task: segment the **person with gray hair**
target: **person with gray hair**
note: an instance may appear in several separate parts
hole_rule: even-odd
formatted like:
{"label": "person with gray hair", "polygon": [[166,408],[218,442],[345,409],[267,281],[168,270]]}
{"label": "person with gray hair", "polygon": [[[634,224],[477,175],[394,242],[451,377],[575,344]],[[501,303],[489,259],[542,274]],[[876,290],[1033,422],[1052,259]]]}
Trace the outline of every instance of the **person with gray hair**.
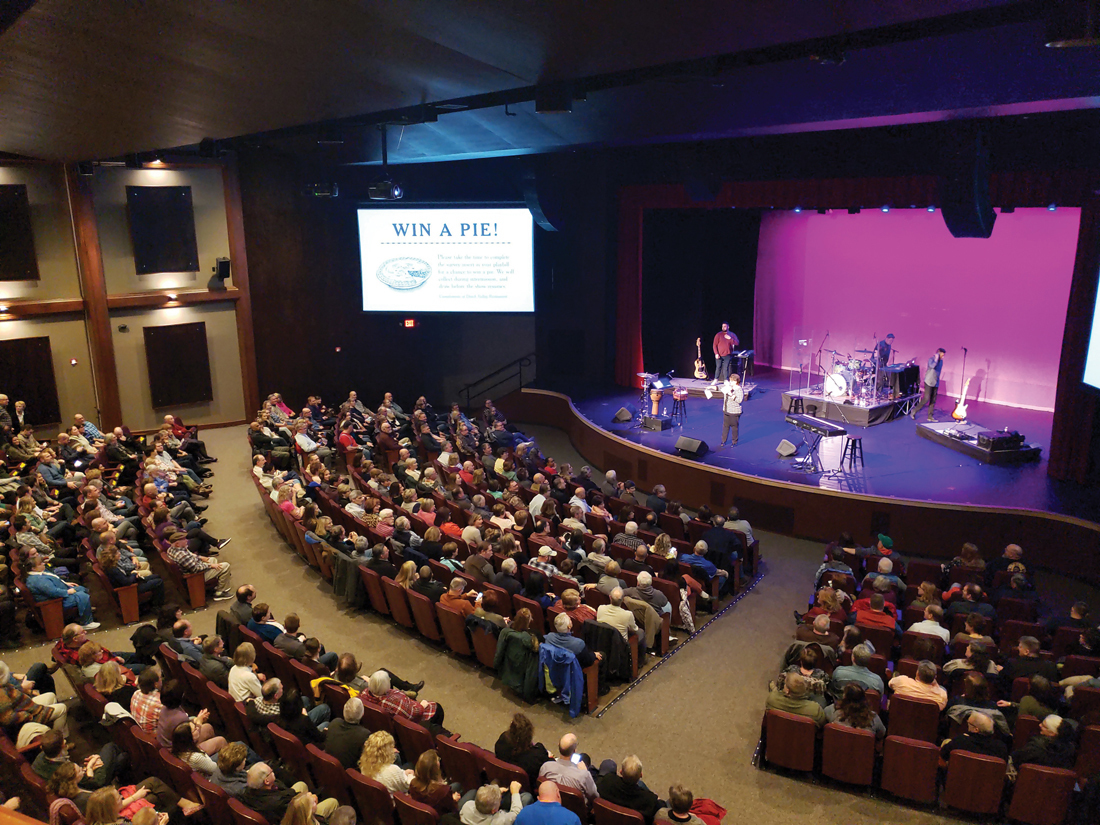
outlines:
{"label": "person with gray hair", "polygon": [[883,557],[878,560],[876,571],[867,573],[860,587],[861,591],[869,586],[874,586],[878,590],[878,583],[880,579],[886,580],[890,587],[897,589],[900,593],[904,593],[906,589],[906,583],[893,573],[894,564],[892,560],[888,558]]}
{"label": "person with gray hair", "polygon": [[602,660],[602,654],[591,650],[582,639],[572,635],[573,621],[567,613],[563,612],[556,615],[554,619],[554,631],[545,635],[544,643],[568,650],[574,654],[580,666],[584,668],[590,666],[593,662]]}
{"label": "person with gray hair", "polygon": [[283,687],[281,680],[276,677],[272,677],[265,680],[261,688],[261,695],[246,700],[244,704],[249,722],[261,729],[266,728],[267,724],[273,721],[277,722],[279,714],[279,701],[282,697]]}
{"label": "person with gray hair", "polygon": [[618,497],[620,490],[620,486],[618,480],[616,471],[612,469],[605,472],[605,481],[600,485],[600,489],[603,494],[608,497]]}
{"label": "person with gray hair", "polygon": [[666,487],[662,484],[658,484],[653,487],[653,493],[646,499],[645,506],[651,510],[658,514],[665,512],[667,507],[666,492]]}
{"label": "person with gray hair", "polygon": [[[268,822],[281,822],[291,801],[299,794],[308,792],[309,789],[305,782],[299,781],[288,787],[276,777],[275,772],[270,766],[262,762],[257,762],[247,770],[247,787],[240,797],[240,801],[248,807],[265,817]],[[335,799],[325,799],[317,804],[316,814],[323,819],[329,817],[340,805]]]}
{"label": "person with gray hair", "polygon": [[1032,737],[1021,747],[1016,748],[1011,755],[1009,773],[1011,777],[1021,767],[1026,764],[1065,769],[1071,769],[1075,766],[1077,724],[1053,713],[1042,718],[1038,734]]}
{"label": "person with gray hair", "polygon": [[359,697],[352,697],[344,704],[343,717],[332,721],[325,732],[324,751],[339,760],[346,769],[355,767],[365,743],[371,732],[369,728],[360,724],[364,714],[364,703]]}
{"label": "person with gray hair", "polygon": [[502,562],[500,571],[495,574],[492,580],[492,584],[505,590],[512,596],[521,594],[523,589],[523,584],[516,575],[518,567],[515,558],[509,557]]}
{"label": "person with gray hair", "polygon": [[659,613],[672,616],[672,605],[663,593],[653,587],[653,576],[648,572],[638,572],[636,586],[624,590],[624,597],[634,598],[647,603]]}
{"label": "person with gray hair", "polygon": [[612,543],[622,545],[629,548],[632,551],[645,543],[642,539],[637,536],[638,528],[637,522],[633,521],[628,521],[624,527],[624,531],[616,534],[612,540]]}
{"label": "person with gray hair", "polygon": [[474,799],[468,801],[460,808],[459,817],[463,825],[511,825],[519,814],[524,804],[521,795],[521,784],[513,780],[509,786],[509,806],[507,810],[501,810],[502,794],[500,787],[495,784],[484,785],[477,789]]}
{"label": "person with gray hair", "polygon": [[[633,612],[622,607],[623,593],[622,588],[616,587],[609,594],[610,604],[601,605],[597,610],[597,621],[607,624],[615,628],[628,643],[630,634],[644,638],[644,633],[638,625]],[[644,650],[644,639],[642,646]]]}
{"label": "person with gray hair", "polygon": [[782,688],[775,687],[770,691],[765,704],[766,710],[776,710],[807,717],[814,721],[818,727],[824,726],[826,720],[822,705],[808,696],[810,692],[806,678],[796,671],[785,674],[784,683]]}
{"label": "person with gray hair", "polygon": [[950,740],[945,740],[940,749],[941,757],[946,763],[952,752],[956,750],[990,756],[1002,759],[1008,759],[1008,749],[1005,743],[994,735],[994,724],[992,719],[987,715],[978,711],[972,711],[966,719],[966,731]]}
{"label": "person with gray hair", "polygon": [[894,695],[934,701],[942,711],[947,706],[948,696],[946,690],[937,683],[937,666],[929,660],[922,660],[918,665],[916,678],[901,674],[893,676],[889,681],[888,686]]}
{"label": "person with gray hair", "polygon": [[884,684],[881,676],[869,669],[869,665],[873,655],[871,648],[866,644],[859,644],[852,651],[852,664],[835,668],[828,687],[829,695],[838,700],[842,695],[844,686],[850,683],[858,684],[866,690],[876,690],[881,696],[884,692]]}

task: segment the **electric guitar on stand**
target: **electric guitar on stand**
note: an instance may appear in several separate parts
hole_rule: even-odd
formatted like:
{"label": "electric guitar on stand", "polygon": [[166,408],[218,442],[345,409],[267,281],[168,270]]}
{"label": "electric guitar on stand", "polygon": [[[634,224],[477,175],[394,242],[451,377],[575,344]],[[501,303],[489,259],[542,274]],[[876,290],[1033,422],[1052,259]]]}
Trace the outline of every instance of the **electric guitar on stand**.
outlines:
{"label": "electric guitar on stand", "polygon": [[701,338],[697,338],[697,357],[694,363],[695,370],[694,373],[695,378],[705,380],[708,378],[706,367],[701,355]]}
{"label": "electric guitar on stand", "polygon": [[[958,421],[965,421],[967,416],[967,409],[966,398],[971,378],[966,378],[957,404],[952,414],[952,418]],[[965,374],[965,368],[967,348],[963,347],[964,352],[963,367],[963,374]]]}

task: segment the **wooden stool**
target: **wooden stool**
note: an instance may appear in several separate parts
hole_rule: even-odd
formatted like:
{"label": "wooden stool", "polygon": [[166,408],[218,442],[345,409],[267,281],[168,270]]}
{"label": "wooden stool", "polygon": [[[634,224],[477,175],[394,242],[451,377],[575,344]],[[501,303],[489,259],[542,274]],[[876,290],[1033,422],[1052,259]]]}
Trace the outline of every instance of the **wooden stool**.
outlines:
{"label": "wooden stool", "polygon": [[687,390],[677,388],[673,393],[674,402],[670,418],[674,420],[678,418],[682,421],[686,418],[686,400],[688,396]]}
{"label": "wooden stool", "polygon": [[792,414],[796,413],[800,414],[804,414],[803,401],[801,395],[795,396],[790,399],[788,407],[787,414]]}
{"label": "wooden stool", "polygon": [[849,467],[854,469],[854,464],[858,454],[861,467],[864,467],[864,460],[862,446],[862,435],[847,435],[840,465],[843,466],[846,458],[849,462]]}

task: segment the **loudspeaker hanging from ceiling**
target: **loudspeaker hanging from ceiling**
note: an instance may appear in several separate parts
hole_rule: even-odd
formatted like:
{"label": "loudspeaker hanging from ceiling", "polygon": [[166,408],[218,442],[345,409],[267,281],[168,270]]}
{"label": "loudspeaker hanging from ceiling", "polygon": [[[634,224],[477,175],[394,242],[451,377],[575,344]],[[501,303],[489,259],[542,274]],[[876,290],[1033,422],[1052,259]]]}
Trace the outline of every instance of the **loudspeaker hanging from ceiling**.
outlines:
{"label": "loudspeaker hanging from ceiling", "polygon": [[975,132],[970,132],[962,139],[955,155],[948,160],[944,174],[940,180],[940,196],[943,218],[951,234],[957,238],[990,238],[997,215],[990,201],[989,138],[985,129],[980,128]]}

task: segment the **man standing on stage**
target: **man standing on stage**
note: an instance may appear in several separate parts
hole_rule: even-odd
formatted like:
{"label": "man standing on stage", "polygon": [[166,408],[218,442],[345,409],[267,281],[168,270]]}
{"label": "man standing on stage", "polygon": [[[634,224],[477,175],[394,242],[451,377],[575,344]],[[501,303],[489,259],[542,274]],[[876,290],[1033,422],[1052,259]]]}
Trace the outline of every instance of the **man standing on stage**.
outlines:
{"label": "man standing on stage", "polygon": [[927,403],[929,407],[928,412],[928,421],[933,421],[935,417],[935,407],[945,351],[943,348],[939,348],[929,360],[928,365],[924,378],[924,384],[922,398],[909,416],[915,420],[916,413]]}
{"label": "man standing on stage", "polygon": [[715,385],[729,378],[733,357],[733,353],[739,345],[739,340],[735,333],[730,332],[728,323],[723,323],[721,331],[715,335],[712,346],[716,361],[716,370],[713,384]]}
{"label": "man standing on stage", "polygon": [[739,434],[739,419],[742,412],[742,404],[744,400],[744,391],[741,386],[739,374],[734,373],[722,387],[723,399],[723,432],[720,446],[725,446],[727,436],[732,433],[731,446],[737,446]]}
{"label": "man standing on stage", "polygon": [[895,337],[891,332],[875,346],[875,357],[877,364],[877,378],[876,391],[881,391],[887,380],[885,369],[889,364],[894,340]]}

